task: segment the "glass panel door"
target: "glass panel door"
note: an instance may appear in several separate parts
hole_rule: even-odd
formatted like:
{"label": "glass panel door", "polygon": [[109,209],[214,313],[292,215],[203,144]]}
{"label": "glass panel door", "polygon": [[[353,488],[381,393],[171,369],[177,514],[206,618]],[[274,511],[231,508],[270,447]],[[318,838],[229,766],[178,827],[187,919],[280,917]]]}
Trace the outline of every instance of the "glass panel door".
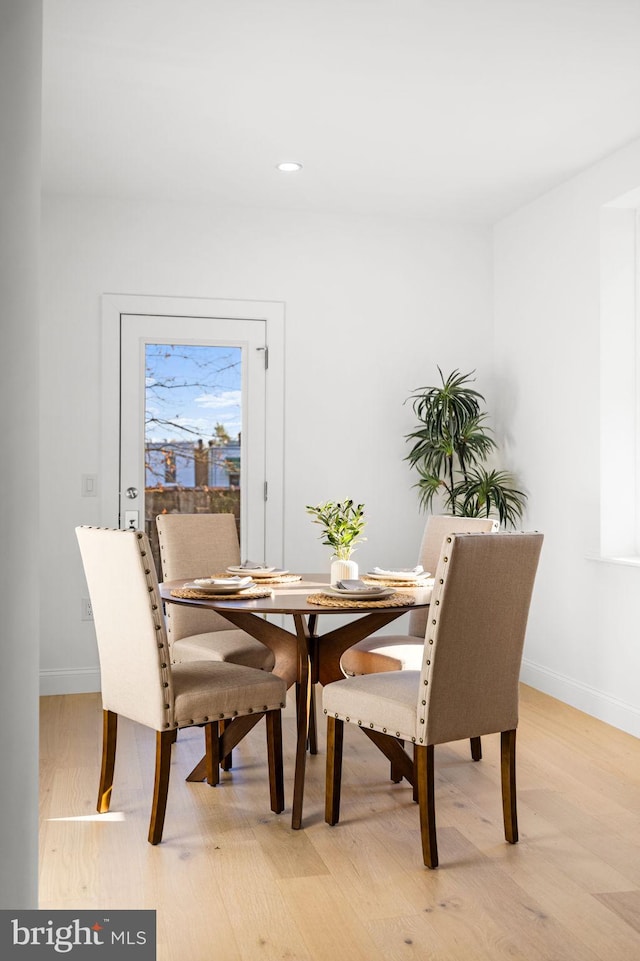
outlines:
{"label": "glass panel door", "polygon": [[264,558],[265,404],[264,322],[210,318],[180,318],[124,316],[123,320],[121,366],[121,490],[120,527],[145,528],[150,538],[158,571],[160,570],[155,519],[160,513],[234,513],[243,557]]}

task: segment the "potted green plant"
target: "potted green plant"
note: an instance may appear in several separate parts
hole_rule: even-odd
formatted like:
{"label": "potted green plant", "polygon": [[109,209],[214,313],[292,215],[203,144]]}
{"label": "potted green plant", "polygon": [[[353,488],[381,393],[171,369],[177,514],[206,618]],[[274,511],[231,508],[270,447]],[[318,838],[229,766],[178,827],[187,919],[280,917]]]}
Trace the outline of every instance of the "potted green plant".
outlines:
{"label": "potted green plant", "polygon": [[331,585],[342,579],[358,577],[358,565],[350,559],[356,544],[367,539],[360,536],[366,524],[363,504],[354,504],[353,500],[349,499],[341,502],[327,501],[315,506],[307,505],[305,510],[314,518],[313,522],[322,526],[322,543],[332,549]]}
{"label": "potted green plant", "polygon": [[436,496],[441,496],[444,509],[454,515],[469,516],[497,516],[503,526],[516,526],[524,511],[527,495],[517,487],[513,475],[507,471],[487,468],[484,464],[498,447],[486,422],[488,414],[482,409],[483,395],[470,386],[475,371],[465,374],[456,369],[446,379],[438,366],[442,384],[416,390],[409,397],[420,425],[406,436],[413,446],[406,458],[419,474],[418,486],[421,507],[431,509]]}

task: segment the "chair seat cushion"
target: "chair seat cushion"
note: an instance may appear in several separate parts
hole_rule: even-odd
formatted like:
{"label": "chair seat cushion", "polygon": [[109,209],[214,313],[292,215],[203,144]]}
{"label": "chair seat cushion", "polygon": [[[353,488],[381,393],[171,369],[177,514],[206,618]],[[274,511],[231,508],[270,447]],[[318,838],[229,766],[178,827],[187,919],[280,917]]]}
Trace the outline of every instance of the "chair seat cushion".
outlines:
{"label": "chair seat cushion", "polygon": [[323,708],[326,713],[343,720],[409,740],[416,737],[418,691],[421,672],[408,670],[351,677],[328,684],[323,689]]}
{"label": "chair seat cushion", "polygon": [[217,661],[228,662],[271,672],[275,664],[275,656],[267,646],[240,629],[231,629],[187,636],[173,642],[171,646],[171,653],[173,662],[199,661],[209,659]]}
{"label": "chair seat cushion", "polygon": [[286,681],[271,673],[221,661],[207,660],[177,663],[172,666],[172,677],[174,693],[174,722],[180,728],[213,720],[269,710],[279,709],[286,704]]}
{"label": "chair seat cushion", "polygon": [[369,636],[342,654],[341,665],[345,673],[349,675],[367,674],[398,670],[420,670],[422,665],[422,656],[425,637],[415,637],[411,635],[380,635]]}

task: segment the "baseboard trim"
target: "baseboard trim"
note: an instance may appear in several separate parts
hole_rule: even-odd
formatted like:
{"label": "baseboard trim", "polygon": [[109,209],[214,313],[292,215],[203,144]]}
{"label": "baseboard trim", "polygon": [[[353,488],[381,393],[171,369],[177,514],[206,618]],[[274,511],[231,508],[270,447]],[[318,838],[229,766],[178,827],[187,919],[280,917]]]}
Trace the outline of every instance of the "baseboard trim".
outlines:
{"label": "baseboard trim", "polygon": [[40,696],[99,692],[101,688],[100,671],[96,669],[86,668],[88,669],[74,669],[44,670],[40,672]]}
{"label": "baseboard trim", "polygon": [[639,708],[583,683],[542,666],[525,658],[522,664],[521,681],[580,710],[636,737],[640,737],[640,712]]}

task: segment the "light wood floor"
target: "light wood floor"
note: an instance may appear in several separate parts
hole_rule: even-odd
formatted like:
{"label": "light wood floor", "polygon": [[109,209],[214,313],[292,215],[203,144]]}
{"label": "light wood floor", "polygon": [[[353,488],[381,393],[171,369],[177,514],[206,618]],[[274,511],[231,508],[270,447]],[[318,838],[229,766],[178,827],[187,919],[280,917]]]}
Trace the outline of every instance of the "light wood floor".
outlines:
{"label": "light wood floor", "polygon": [[357,729],[346,726],[341,824],[331,829],[323,820],[324,736],[317,757],[309,758],[303,831],[290,831],[295,721],[288,707],[284,723],[287,811],[276,817],[269,809],[262,723],[235,753],[235,765],[218,788],[183,781],[203,751],[201,730],[181,732],[174,750],[164,841],[156,848],[146,843],[154,760],[154,732],[121,720],[111,814],[96,816],[102,710],[97,695],[48,696],[41,701],[41,908],[156,908],[159,961],[514,961],[638,961],[640,957],[640,741],[524,686],[518,740],[519,845],[505,844],[502,831],[497,737],[483,738],[484,760],[472,763],[465,742],[436,748],[436,801],[440,867],[432,872],[422,866],[417,811],[407,784],[391,784],[386,761]]}

